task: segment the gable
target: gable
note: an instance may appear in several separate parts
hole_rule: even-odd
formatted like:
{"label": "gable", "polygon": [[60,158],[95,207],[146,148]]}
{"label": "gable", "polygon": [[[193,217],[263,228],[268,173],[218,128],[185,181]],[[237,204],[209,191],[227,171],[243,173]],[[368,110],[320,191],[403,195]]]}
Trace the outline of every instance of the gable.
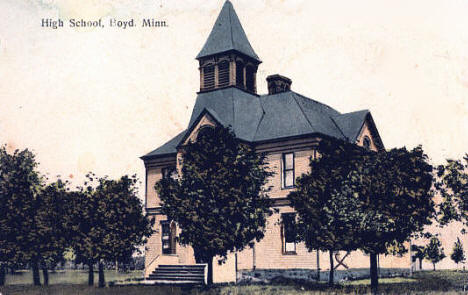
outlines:
{"label": "gable", "polygon": [[189,133],[187,133],[184,139],[180,144],[180,145],[184,145],[190,142],[194,142],[196,139],[198,135],[199,130],[203,127],[208,126],[213,127],[217,125],[217,123],[213,116],[208,113],[210,112],[205,112],[199,119],[195,125],[189,130]]}
{"label": "gable", "polygon": [[367,137],[370,141],[370,149],[376,151],[385,149],[384,148],[384,147],[379,134],[378,133],[377,129],[370,114],[369,113],[366,117],[365,121],[364,121],[357,137],[355,143],[360,146],[364,146],[364,141],[365,141]]}

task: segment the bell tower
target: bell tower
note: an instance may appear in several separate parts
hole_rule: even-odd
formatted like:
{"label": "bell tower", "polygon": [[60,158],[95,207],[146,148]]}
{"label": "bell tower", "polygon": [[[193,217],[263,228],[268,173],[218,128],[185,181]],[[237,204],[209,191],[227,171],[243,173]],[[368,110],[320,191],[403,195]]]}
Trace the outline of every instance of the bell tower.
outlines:
{"label": "bell tower", "polygon": [[227,0],[224,5],[204,46],[196,58],[199,62],[200,78],[200,92],[205,92],[228,87],[235,87],[254,94],[257,94],[256,77],[258,67],[261,62],[251,46],[244,31],[237,15],[231,2]]}

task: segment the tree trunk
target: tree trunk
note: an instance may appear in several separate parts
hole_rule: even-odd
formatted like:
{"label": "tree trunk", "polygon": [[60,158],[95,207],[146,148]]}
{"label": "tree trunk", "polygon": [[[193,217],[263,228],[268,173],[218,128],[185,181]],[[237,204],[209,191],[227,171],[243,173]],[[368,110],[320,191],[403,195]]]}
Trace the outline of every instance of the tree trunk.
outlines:
{"label": "tree trunk", "polygon": [[34,286],[39,286],[41,285],[40,280],[40,276],[38,260],[35,257],[32,261],[31,265],[33,274],[33,282]]}
{"label": "tree trunk", "polygon": [[93,264],[94,264],[92,260],[91,259],[88,263],[89,270],[88,271],[88,285],[90,286],[94,286],[94,273]]}
{"label": "tree trunk", "polygon": [[329,250],[330,266],[329,277],[328,284],[329,286],[333,286],[334,284],[334,264],[333,251],[331,250]]}
{"label": "tree trunk", "polygon": [[371,285],[371,289],[373,294],[375,294],[377,293],[378,285],[378,278],[377,259],[377,254],[373,253],[371,253],[370,256],[370,269]]}
{"label": "tree trunk", "polygon": [[317,255],[316,259],[317,271],[317,280],[319,283],[320,279],[320,254],[319,250],[317,250],[317,254],[315,255]]}
{"label": "tree trunk", "polygon": [[436,270],[435,263],[433,263],[433,271],[435,271]]}
{"label": "tree trunk", "polygon": [[207,264],[208,262],[208,266],[207,283],[208,285],[212,285],[213,283],[213,257],[212,257],[208,259]]}
{"label": "tree trunk", "polygon": [[2,263],[0,263],[0,286],[4,286],[5,284],[5,280],[6,282],[5,277],[6,279],[5,265]]}
{"label": "tree trunk", "polygon": [[421,272],[422,268],[422,259],[419,259],[419,269]]}
{"label": "tree trunk", "polygon": [[42,266],[43,278],[43,284],[44,286],[48,286],[49,284],[49,278],[47,265],[44,262]]}
{"label": "tree trunk", "polygon": [[99,261],[99,267],[98,265],[99,269],[99,288],[101,288],[105,287],[105,283],[104,270],[104,266],[102,261]]}

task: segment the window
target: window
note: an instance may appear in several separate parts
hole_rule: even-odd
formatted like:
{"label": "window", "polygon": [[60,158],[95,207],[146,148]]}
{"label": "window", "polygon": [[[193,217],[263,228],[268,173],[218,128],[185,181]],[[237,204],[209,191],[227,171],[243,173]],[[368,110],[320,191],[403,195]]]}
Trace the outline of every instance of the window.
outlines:
{"label": "window", "polygon": [[287,153],[283,155],[282,167],[283,171],[283,188],[289,188],[294,187],[295,182],[294,171],[294,153]]}
{"label": "window", "polygon": [[204,89],[213,89],[215,86],[215,69],[213,65],[209,65],[209,66],[204,67],[203,72],[204,70]]}
{"label": "window", "polygon": [[176,179],[178,178],[178,174],[176,168],[172,166],[173,167],[168,167],[162,168],[162,176],[164,179],[173,178],[171,179]]}
{"label": "window", "polygon": [[246,69],[246,87],[248,91],[254,92],[255,90],[255,71],[253,66],[247,66]]}
{"label": "window", "polygon": [[365,136],[363,140],[363,144],[364,148],[367,148],[365,149],[370,150],[371,142],[370,138],[367,136]]}
{"label": "window", "polygon": [[161,221],[161,228],[162,250],[162,254],[176,254],[176,227],[174,222],[166,221]]}
{"label": "window", "polygon": [[296,241],[295,218],[295,213],[283,213],[282,215],[281,213],[282,225],[282,235],[283,243],[282,247],[283,251],[283,254],[295,254],[296,252]]}
{"label": "window", "polygon": [[244,88],[244,67],[242,62],[241,61],[237,61],[236,64],[236,86],[243,88]]}
{"label": "window", "polygon": [[219,79],[218,86],[220,87],[224,87],[229,85],[229,62],[227,61],[222,61],[218,66],[218,75]]}

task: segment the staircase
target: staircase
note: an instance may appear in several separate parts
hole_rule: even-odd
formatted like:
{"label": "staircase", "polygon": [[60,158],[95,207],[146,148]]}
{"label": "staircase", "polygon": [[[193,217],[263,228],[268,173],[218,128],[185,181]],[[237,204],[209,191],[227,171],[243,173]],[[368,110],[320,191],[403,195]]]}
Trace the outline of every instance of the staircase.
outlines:
{"label": "staircase", "polygon": [[151,281],[157,284],[206,284],[207,274],[207,264],[197,264],[195,265],[160,265],[151,273],[147,279],[149,281]]}

